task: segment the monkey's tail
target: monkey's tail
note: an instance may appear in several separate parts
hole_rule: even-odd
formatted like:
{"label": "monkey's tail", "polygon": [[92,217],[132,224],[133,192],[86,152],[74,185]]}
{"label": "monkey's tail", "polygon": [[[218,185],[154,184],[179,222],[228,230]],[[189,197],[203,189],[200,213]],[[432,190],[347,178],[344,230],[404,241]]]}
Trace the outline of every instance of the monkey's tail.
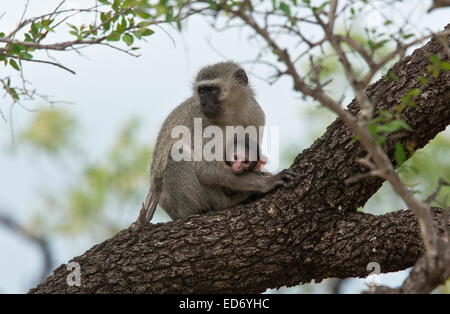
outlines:
{"label": "monkey's tail", "polygon": [[150,188],[145,201],[142,205],[138,218],[135,223],[139,226],[142,226],[148,223],[149,223],[153,216],[156,208],[158,204],[158,199],[154,190],[152,186]]}

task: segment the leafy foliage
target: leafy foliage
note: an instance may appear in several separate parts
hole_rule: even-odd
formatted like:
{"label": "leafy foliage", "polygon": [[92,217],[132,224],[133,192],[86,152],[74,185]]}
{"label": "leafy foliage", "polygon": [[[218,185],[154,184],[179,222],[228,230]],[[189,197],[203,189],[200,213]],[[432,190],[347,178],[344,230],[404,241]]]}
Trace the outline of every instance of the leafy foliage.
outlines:
{"label": "leafy foliage", "polygon": [[[64,174],[63,193],[46,192],[40,202],[42,207],[37,209],[36,213],[32,220],[33,229],[46,233],[54,232],[67,235],[80,234],[88,234],[104,237],[116,232],[123,227],[124,215],[137,215],[141,200],[145,195],[145,189],[148,185],[148,166],[152,151],[149,145],[143,144],[138,140],[141,123],[136,118],[124,124],[113,143],[104,155],[92,161],[73,157],[77,170],[72,173],[68,172]],[[55,163],[63,163],[63,168],[67,170],[65,157],[60,154],[54,154],[65,150],[70,151],[76,144],[75,139],[80,132],[74,117],[61,110],[43,110],[37,114],[23,133],[23,144],[34,150],[42,152],[53,158]]]}
{"label": "leafy foliage", "polygon": [[56,110],[48,109],[42,109],[36,113],[28,128],[20,136],[24,142],[32,146],[35,150],[50,154],[57,153],[68,147],[70,147],[73,140],[73,134],[77,126],[77,122],[68,112],[61,109]]}
{"label": "leafy foliage", "polygon": [[[103,44],[109,45],[130,54],[140,48],[135,43],[153,34],[152,26],[163,23],[175,23],[179,29],[183,18],[181,11],[185,3],[179,0],[172,1],[162,0],[157,2],[146,0],[101,0],[94,6],[81,9],[62,9],[60,3],[53,12],[39,16],[21,20],[18,26],[9,32],[4,29],[0,30],[0,61],[5,66],[21,72],[23,65],[27,62],[36,62],[45,63],[62,68],[74,74],[76,72],[55,61],[49,54],[47,59],[39,59],[39,50],[52,51],[78,50],[90,45]],[[29,89],[25,80],[22,81],[22,85],[13,84],[11,77],[0,78],[0,85],[13,103],[19,102],[26,96],[31,99],[41,94]],[[63,41],[51,41],[51,34],[68,31],[68,39]],[[88,15],[91,22],[78,25],[71,21],[80,14]],[[125,48],[120,47],[120,42],[125,43]]]}

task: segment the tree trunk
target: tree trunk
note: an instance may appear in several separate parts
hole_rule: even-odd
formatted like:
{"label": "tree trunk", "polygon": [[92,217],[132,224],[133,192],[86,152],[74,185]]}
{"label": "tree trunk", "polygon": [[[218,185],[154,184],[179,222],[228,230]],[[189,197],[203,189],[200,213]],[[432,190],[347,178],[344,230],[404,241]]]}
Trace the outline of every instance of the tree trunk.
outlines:
{"label": "tree trunk", "polygon": [[[398,211],[380,216],[356,212],[381,186],[383,180],[371,177],[350,185],[344,183],[345,179],[366,171],[354,161],[366,154],[359,143],[352,140],[353,133],[338,119],[328,127],[325,134],[297,157],[291,168],[297,175],[296,184],[290,188],[281,188],[255,201],[229,209],[163,224],[149,225],[139,230],[128,229],[95,246],[82,255],[73,259],[81,268],[81,287],[67,286],[66,279],[69,273],[63,264],[45,281],[29,292],[36,293],[165,293],[173,292],[198,293],[262,292],[269,289],[333,277],[359,277],[368,275],[367,265],[370,261],[380,263],[382,273],[396,271],[412,266],[424,251],[415,218],[410,211]],[[401,116],[414,130],[394,133],[389,140],[386,149],[392,157],[395,141],[407,142],[421,148],[447,126],[450,120],[450,71],[441,73],[439,79],[431,79],[422,91],[414,107],[406,107]],[[419,77],[427,74],[430,53],[436,54],[442,59],[448,59],[439,41],[433,40],[396,64],[393,69],[399,80],[385,78],[370,86],[366,92],[378,109],[392,109],[409,90],[420,87]],[[433,209],[433,215],[436,220],[441,220],[441,210]],[[358,109],[353,101],[348,108],[354,114]],[[448,229],[450,220],[443,224]]]}

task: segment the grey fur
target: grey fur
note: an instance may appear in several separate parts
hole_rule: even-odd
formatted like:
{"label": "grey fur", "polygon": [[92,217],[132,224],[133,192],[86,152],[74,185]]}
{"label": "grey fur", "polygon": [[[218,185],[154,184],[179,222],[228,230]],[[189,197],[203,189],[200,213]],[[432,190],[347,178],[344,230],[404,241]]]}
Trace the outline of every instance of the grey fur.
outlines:
{"label": "grey fur", "polygon": [[[143,207],[147,212],[144,220],[150,221],[154,208],[149,209],[149,203],[154,204],[158,203],[169,215],[173,219],[178,219],[206,211],[223,209],[240,203],[254,193],[265,193],[281,185],[287,185],[292,178],[291,173],[283,172],[273,176],[262,175],[252,172],[236,175],[231,172],[229,167],[224,161],[173,161],[170,156],[172,146],[178,139],[171,138],[171,133],[173,128],[180,125],[188,127],[193,136],[194,118],[202,118],[203,129],[210,125],[215,125],[221,127],[224,135],[226,125],[254,126],[258,128],[265,125],[265,116],[262,109],[255,99],[253,90],[246,84],[239,82],[234,75],[241,68],[238,64],[231,62],[223,62],[205,67],[199,71],[194,84],[193,95],[173,110],[165,120],[158,135],[151,166],[150,184],[152,188],[151,193]],[[197,89],[201,84],[214,84],[220,86],[221,92],[219,98],[222,110],[220,116],[213,120],[207,118],[203,115],[199,101]],[[223,190],[232,190],[238,192],[231,195]]]}

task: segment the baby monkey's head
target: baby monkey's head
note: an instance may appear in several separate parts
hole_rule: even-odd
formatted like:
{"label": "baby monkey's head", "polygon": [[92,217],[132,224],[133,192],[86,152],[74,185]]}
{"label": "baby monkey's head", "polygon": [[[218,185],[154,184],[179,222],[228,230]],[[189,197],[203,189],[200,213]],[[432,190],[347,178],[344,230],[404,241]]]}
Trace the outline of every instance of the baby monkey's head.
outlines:
{"label": "baby monkey's head", "polygon": [[[225,158],[226,165],[229,165],[233,174],[239,175],[248,172],[261,172],[264,166],[267,162],[267,157],[261,154],[259,146],[255,141],[250,140],[247,135],[240,145],[235,136],[234,143],[231,150],[231,154],[229,153],[230,158]],[[255,153],[251,154],[251,148]]]}

